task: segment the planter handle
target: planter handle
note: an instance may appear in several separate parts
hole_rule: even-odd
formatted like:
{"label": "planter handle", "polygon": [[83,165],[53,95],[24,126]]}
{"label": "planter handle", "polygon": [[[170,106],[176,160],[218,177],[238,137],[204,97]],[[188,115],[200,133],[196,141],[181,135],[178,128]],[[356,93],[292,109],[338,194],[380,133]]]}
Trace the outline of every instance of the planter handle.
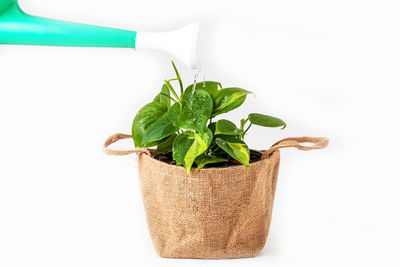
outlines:
{"label": "planter handle", "polygon": [[[329,139],[324,137],[289,137],[277,142],[269,149],[264,152],[262,158],[264,159],[268,157],[271,153],[281,148],[294,147],[300,150],[305,150],[322,149],[327,147],[329,142]],[[311,146],[305,146],[300,143],[309,143],[314,144]]]}
{"label": "planter handle", "polygon": [[[271,153],[281,148],[294,147],[300,150],[305,150],[322,149],[327,147],[330,139],[323,137],[289,137],[277,142],[273,145],[268,150],[264,151],[262,158],[264,159],[268,157]],[[128,134],[117,133],[110,136],[106,141],[103,146],[103,152],[107,155],[117,155],[119,156],[124,155],[128,155],[134,153],[140,154],[143,153],[148,154],[146,155],[151,156],[150,151],[145,148],[136,148],[132,150],[113,150],[108,148],[111,144],[115,143],[120,140],[131,138],[133,137]],[[309,143],[314,144],[311,146],[305,146],[300,143]]]}
{"label": "planter handle", "polygon": [[132,150],[116,150],[108,149],[108,146],[120,140],[125,139],[132,138],[132,136],[128,134],[125,134],[117,133],[112,135],[106,140],[106,141],[103,146],[103,152],[107,155],[115,155],[119,156],[124,155],[128,155],[134,153],[135,153],[139,154],[144,153],[151,157],[151,155],[150,151],[145,148],[136,148]]}

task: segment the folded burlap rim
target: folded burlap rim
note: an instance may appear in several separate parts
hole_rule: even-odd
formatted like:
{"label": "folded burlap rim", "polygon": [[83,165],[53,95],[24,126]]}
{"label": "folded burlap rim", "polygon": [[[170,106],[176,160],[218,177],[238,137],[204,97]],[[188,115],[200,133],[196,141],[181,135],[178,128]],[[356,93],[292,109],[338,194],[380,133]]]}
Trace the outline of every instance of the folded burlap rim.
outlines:
{"label": "folded burlap rim", "polygon": [[[311,137],[305,136],[303,137],[291,137],[283,139],[279,141],[274,144],[268,150],[264,150],[260,151],[263,153],[262,159],[268,158],[273,152],[282,148],[287,148],[292,147],[296,148],[300,150],[306,150],[322,149],[328,147],[329,139],[325,137]],[[117,133],[110,136],[105,142],[103,146],[103,152],[108,155],[117,155],[115,156],[128,155],[133,153],[140,154],[147,154],[150,158],[152,154],[150,150],[146,148],[137,148],[130,150],[115,150],[107,148],[112,144],[120,140],[125,139],[132,138],[132,136],[128,134]],[[302,145],[305,143],[312,144],[310,145]]]}

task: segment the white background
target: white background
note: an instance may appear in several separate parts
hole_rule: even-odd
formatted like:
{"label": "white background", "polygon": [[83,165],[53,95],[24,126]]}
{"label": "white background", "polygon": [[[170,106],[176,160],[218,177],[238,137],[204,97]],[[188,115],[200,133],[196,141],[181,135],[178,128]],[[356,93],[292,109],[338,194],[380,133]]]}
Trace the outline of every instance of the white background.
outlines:
{"label": "white background", "polygon": [[[121,0],[21,0],[21,5],[28,13],[67,20],[130,29],[157,31],[173,29],[195,19],[202,23],[201,52],[206,80],[219,80],[225,86],[238,86],[255,92],[256,98],[250,96],[244,105],[225,118],[237,120],[251,112],[265,113],[283,118],[289,125],[285,130],[252,127],[246,139],[252,148],[263,149],[286,136],[330,136],[330,147],[325,150],[306,152],[287,149],[283,151],[271,229],[267,244],[260,256],[249,259],[212,261],[162,259],[155,255],[146,226],[134,156],[120,157],[103,156],[101,149],[102,143],[111,134],[117,132],[129,133],[133,117],[140,107],[151,101],[161,87],[163,78],[173,78],[169,57],[160,53],[135,52],[129,49],[0,46],[0,266],[201,266],[399,266],[400,235],[399,194],[399,123],[400,19],[398,1],[309,1],[259,1],[205,0],[201,1]],[[193,73],[181,63],[176,62],[187,84],[193,80]],[[132,148],[132,142],[127,141],[117,147]]]}

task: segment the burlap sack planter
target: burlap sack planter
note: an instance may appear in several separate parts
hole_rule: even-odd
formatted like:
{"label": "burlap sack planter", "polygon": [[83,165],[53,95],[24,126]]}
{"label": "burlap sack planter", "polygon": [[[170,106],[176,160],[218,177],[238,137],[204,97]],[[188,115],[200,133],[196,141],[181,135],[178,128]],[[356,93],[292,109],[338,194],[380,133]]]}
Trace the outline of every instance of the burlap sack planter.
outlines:
{"label": "burlap sack planter", "polygon": [[[138,152],[139,176],[142,195],[149,231],[157,254],[162,257],[177,258],[228,258],[255,257],[263,248],[267,238],[270,224],[279,167],[280,159],[279,149],[285,147],[295,147],[302,150],[309,150],[327,147],[328,139],[306,137],[285,139],[275,144],[268,150],[263,152],[262,160],[250,164],[249,170],[242,166],[238,166],[223,168],[210,168],[197,171],[193,169],[190,174],[186,174],[184,167],[167,164],[151,157],[154,151],[141,148],[127,151],[111,150],[106,147],[120,139],[131,138],[131,135],[115,134],[108,139],[104,145],[105,153],[111,155],[124,155]],[[299,143],[313,143],[313,146],[304,146]]]}

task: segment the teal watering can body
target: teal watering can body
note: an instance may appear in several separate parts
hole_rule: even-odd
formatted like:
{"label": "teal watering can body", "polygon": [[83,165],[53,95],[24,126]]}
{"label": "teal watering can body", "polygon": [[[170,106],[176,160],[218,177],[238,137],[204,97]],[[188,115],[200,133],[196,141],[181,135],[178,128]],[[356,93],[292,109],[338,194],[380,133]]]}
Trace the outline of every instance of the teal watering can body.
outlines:
{"label": "teal watering can body", "polygon": [[132,31],[91,25],[63,21],[33,16],[25,13],[18,5],[18,0],[0,0],[0,44],[17,45],[61,46],[74,47],[109,47],[143,49],[149,49],[162,51],[174,56],[192,68],[197,68],[197,46],[198,24],[192,23],[173,31],[156,33]]}
{"label": "teal watering can body", "polygon": [[135,31],[124,30],[63,21],[50,19],[29,15],[22,11],[18,4],[17,0],[0,0],[0,44],[32,45],[51,46],[89,47],[110,47],[135,48],[136,35]]}

